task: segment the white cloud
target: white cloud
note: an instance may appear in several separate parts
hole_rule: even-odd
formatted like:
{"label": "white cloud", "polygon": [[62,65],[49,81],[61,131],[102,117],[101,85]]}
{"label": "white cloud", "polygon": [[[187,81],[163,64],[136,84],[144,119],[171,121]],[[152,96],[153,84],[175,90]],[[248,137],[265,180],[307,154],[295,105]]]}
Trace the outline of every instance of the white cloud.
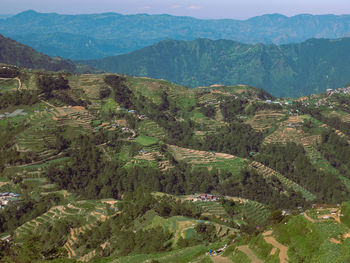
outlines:
{"label": "white cloud", "polygon": [[188,5],[187,9],[192,10],[197,10],[201,9],[201,6],[193,5],[189,6]]}

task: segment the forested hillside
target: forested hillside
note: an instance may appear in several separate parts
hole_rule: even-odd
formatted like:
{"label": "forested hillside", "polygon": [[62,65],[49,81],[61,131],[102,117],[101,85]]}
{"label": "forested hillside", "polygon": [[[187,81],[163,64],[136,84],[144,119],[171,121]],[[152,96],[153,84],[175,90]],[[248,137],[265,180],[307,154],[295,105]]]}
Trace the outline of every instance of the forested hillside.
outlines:
{"label": "forested hillside", "polygon": [[205,20],[188,17],[179,17],[167,15],[149,15],[145,14],[131,15],[123,15],[115,13],[80,15],[64,15],[53,13],[40,13],[30,10],[0,21],[0,33],[32,47],[51,56],[59,56],[72,59],[95,59],[130,52],[153,44],[163,39],[192,40],[199,38],[220,39],[226,39],[238,41],[245,43],[285,44],[290,43],[299,43],[311,38],[338,38],[350,36],[350,15],[337,16],[333,15],[326,15],[316,16],[304,14],[291,17],[275,14],[259,16],[246,20],[223,19],[219,20]]}
{"label": "forested hillside", "polygon": [[38,52],[33,49],[29,47],[19,43],[13,40],[0,35],[0,63],[15,65],[21,67],[29,68],[34,69],[40,69],[52,71],[57,71],[76,72],[78,67],[70,61],[59,58],[52,58],[48,56]]}
{"label": "forested hillside", "polygon": [[214,41],[206,39],[200,39],[190,42],[170,40],[166,40],[149,47],[128,54],[85,62],[89,65],[110,72],[128,73],[132,75],[166,79],[182,85],[192,87],[205,86],[213,84],[233,85],[238,83],[262,88],[276,96],[283,96],[294,97],[307,95],[324,91],[329,88],[333,89],[342,87],[350,81],[350,38],[336,40],[318,39],[312,39],[300,44],[278,45],[266,45],[258,44],[252,45],[226,40],[220,40]]}
{"label": "forested hillside", "polygon": [[323,254],[330,260],[345,262],[349,258],[350,134],[350,87],[295,99],[277,99],[264,90],[244,85],[226,86],[217,85],[191,89],[163,80],[115,74],[72,74],[59,72],[31,71],[7,65],[0,69],[0,262],[158,262],[248,262],[247,255],[269,262],[325,262],[318,255]]}

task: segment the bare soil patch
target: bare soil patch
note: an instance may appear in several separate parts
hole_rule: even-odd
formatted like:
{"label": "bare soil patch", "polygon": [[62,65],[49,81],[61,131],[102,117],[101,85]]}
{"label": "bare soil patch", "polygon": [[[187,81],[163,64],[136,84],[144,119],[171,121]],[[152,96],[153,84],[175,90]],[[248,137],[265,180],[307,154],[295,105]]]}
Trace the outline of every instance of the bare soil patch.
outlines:
{"label": "bare soil patch", "polygon": [[264,238],[267,243],[269,243],[280,250],[279,254],[280,262],[281,263],[288,263],[288,255],[287,253],[288,249],[289,248],[279,243],[274,237],[270,236],[265,236]]}

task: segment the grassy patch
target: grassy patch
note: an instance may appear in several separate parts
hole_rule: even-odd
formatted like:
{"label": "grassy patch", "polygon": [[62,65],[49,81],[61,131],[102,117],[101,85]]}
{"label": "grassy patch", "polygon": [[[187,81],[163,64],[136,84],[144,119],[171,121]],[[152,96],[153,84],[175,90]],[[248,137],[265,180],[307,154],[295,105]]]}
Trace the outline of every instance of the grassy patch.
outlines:
{"label": "grassy patch", "polygon": [[135,140],[138,143],[144,146],[151,146],[157,143],[158,141],[158,139],[151,137],[143,135],[138,136]]}
{"label": "grassy patch", "polygon": [[342,218],[341,216],[341,222],[345,224],[346,226],[350,228],[350,201],[346,202],[345,201],[342,205],[341,209],[343,216]]}
{"label": "grassy patch", "polygon": [[[179,249],[169,252],[165,252],[153,254],[141,254],[130,256],[120,258],[112,261],[114,263],[126,263],[145,262],[148,260],[154,259],[162,263],[176,262],[177,263],[187,263],[195,260],[200,257],[201,262],[208,262],[208,259],[204,258],[205,253],[209,251],[209,247],[202,245],[190,247],[189,248]],[[219,243],[215,243],[210,246],[212,250],[219,248],[223,245]],[[207,261],[201,261],[205,259]]]}

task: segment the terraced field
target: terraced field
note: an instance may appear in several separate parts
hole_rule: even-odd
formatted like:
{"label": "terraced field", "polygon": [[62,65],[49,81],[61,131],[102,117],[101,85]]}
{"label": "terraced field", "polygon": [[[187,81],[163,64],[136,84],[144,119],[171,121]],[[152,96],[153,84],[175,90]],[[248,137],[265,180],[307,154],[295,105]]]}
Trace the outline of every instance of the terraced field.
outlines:
{"label": "terraced field", "polygon": [[168,145],[169,152],[173,155],[176,160],[180,161],[184,161],[189,164],[194,168],[206,168],[210,171],[214,169],[222,171],[230,171],[234,175],[239,175],[241,170],[246,166],[247,162],[246,160],[229,154],[222,153],[218,153],[202,151],[184,148],[172,145]]}
{"label": "terraced field", "polygon": [[138,133],[153,137],[162,140],[160,139],[164,139],[166,134],[165,130],[161,127],[155,122],[151,120],[147,119],[146,120],[142,120],[142,122],[138,125],[137,130]]}
{"label": "terraced field", "polygon": [[270,213],[268,209],[262,204],[251,200],[247,200],[247,202],[241,205],[243,214],[245,218],[252,222],[256,222],[258,224],[264,224],[268,218],[268,217]]}
{"label": "terraced field", "polygon": [[106,75],[99,75],[83,74],[85,75],[76,76],[72,76],[68,78],[71,89],[82,91],[84,95],[80,97],[82,97],[82,99],[87,99],[92,103],[89,105],[89,109],[94,110],[99,110],[101,106],[101,102],[99,98],[99,93],[101,88],[107,86],[105,82],[104,81],[104,76]]}
{"label": "terraced field", "polygon": [[[21,239],[23,236],[31,234],[41,227],[48,223],[52,223],[59,220],[73,218],[78,219],[81,224],[79,227],[71,229],[64,247],[67,250],[68,258],[79,258],[85,255],[82,255],[78,255],[74,249],[74,245],[79,238],[79,234],[83,233],[87,230],[90,230],[100,222],[104,222],[110,216],[105,202],[103,200],[99,201],[80,201],[59,206],[52,207],[49,211],[38,217],[33,220],[27,222],[16,229],[14,235],[16,239]],[[89,255],[87,255],[82,259],[91,259]],[[114,203],[117,201],[111,200],[106,203]]]}
{"label": "terraced field", "polygon": [[227,213],[219,202],[207,202],[199,201],[195,203],[201,208],[204,213],[204,214],[208,214],[214,216],[218,216],[222,218],[227,218],[228,216],[228,214]]}
{"label": "terraced field", "polygon": [[258,131],[262,131],[270,129],[273,124],[282,121],[286,116],[286,112],[282,111],[258,111],[260,112],[256,112],[253,118],[245,122],[248,124],[254,129]]}

